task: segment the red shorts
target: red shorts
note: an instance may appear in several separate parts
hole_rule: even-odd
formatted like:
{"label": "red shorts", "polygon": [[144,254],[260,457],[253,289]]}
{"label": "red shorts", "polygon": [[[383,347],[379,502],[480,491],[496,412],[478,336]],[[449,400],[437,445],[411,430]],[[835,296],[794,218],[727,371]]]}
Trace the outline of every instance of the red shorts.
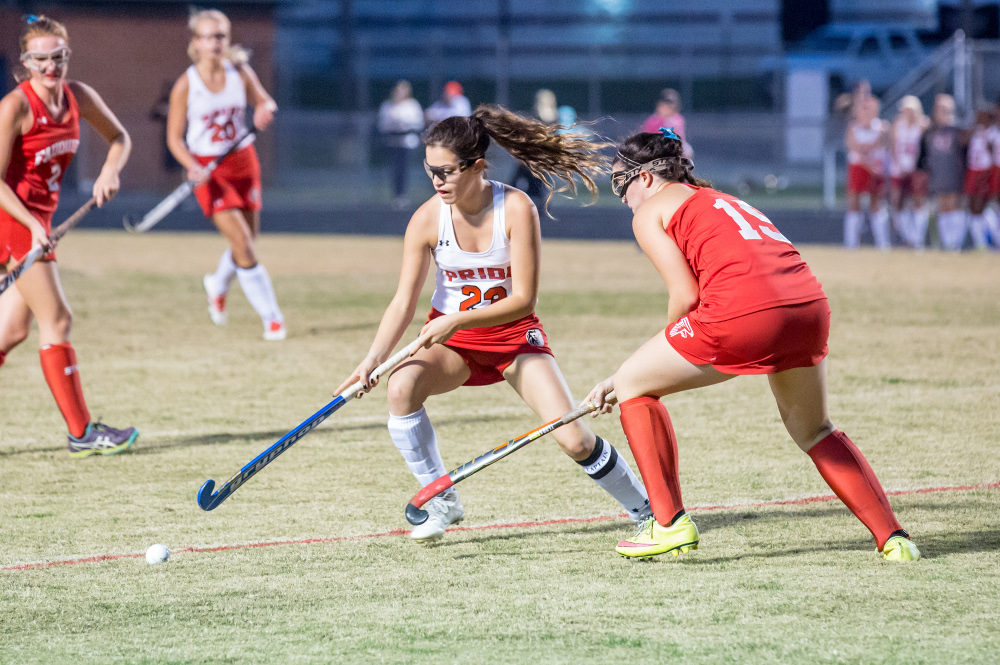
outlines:
{"label": "red shorts", "polygon": [[[31,251],[31,234],[29,229],[0,209],[0,265],[4,265],[12,259],[19,261]],[[47,233],[51,233],[51,225],[52,213],[29,209],[30,213],[41,222]],[[55,252],[50,252],[39,260],[48,261],[55,260]]]}
{"label": "red shorts", "polygon": [[990,172],[990,196],[1000,196],[1000,166],[992,166]]}
{"label": "red shorts", "polygon": [[826,298],[805,303],[775,307],[722,321],[703,322],[697,309],[666,328],[665,333],[668,343],[691,363],[698,365],[712,365],[716,370],[728,374],[772,374],[794,368],[817,366],[828,353],[827,343],[830,324],[830,309]]}
{"label": "red shorts", "polygon": [[[261,210],[261,183],[260,166],[255,148],[252,144],[234,152],[219,163],[207,182],[195,188],[194,193],[206,217],[211,217],[214,213],[235,208],[247,210]],[[195,155],[199,164],[205,165],[216,158]]]}
{"label": "red shorts", "polygon": [[991,170],[974,170],[968,169],[965,174],[964,187],[964,191],[965,195],[985,198],[989,196],[990,192],[990,182]]}
{"label": "red shorts", "polygon": [[925,173],[920,171],[916,171],[900,176],[893,176],[890,180],[890,185],[893,190],[901,192],[905,196],[909,195],[922,196],[926,196],[927,192],[927,178]]}
{"label": "red shorts", "polygon": [[[532,313],[522,319],[505,324],[480,328],[459,330],[444,345],[460,355],[469,367],[471,374],[469,378],[463,385],[472,386],[493,384],[504,380],[503,371],[512,364],[520,354],[553,354],[547,343],[547,339],[541,324],[536,315]],[[427,320],[436,318],[444,314],[433,308]]]}
{"label": "red shorts", "polygon": [[880,196],[883,192],[885,180],[883,176],[874,173],[860,164],[849,164],[847,174],[847,189],[848,193],[855,194],[867,193],[874,196]]}

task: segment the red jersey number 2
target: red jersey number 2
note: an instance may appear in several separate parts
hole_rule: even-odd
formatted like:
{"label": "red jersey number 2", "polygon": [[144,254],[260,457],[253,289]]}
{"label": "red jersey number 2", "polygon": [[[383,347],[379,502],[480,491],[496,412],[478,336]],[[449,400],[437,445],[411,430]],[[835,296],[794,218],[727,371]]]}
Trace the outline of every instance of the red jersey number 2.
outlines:
{"label": "red jersey number 2", "polygon": [[743,211],[761,222],[756,228],[729,201],[720,198],[715,200],[714,207],[722,210],[737,224],[741,236],[748,240],[762,240],[761,232],[772,239],[791,244],[789,240],[777,230],[767,217],[743,201],[735,199],[736,203]]}

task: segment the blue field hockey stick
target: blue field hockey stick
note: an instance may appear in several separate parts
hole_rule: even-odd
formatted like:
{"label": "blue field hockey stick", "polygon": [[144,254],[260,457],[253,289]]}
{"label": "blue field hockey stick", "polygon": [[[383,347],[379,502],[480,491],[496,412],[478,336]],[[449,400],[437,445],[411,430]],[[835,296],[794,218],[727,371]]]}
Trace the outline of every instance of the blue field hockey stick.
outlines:
{"label": "blue field hockey stick", "polygon": [[[22,262],[8,272],[0,281],[0,294],[7,290],[27,269],[43,255],[43,248],[35,247],[25,257]],[[51,232],[50,237],[53,241],[57,241],[76,225],[96,204],[95,198],[91,198],[68,218]]]}
{"label": "blue field hockey stick", "polygon": [[[198,505],[205,511],[213,510],[243,484],[344,405],[355,397],[363,388],[364,382],[361,379],[343,391],[330,402],[285,435],[244,466],[214,493],[215,481],[211,479],[207,480],[198,491],[197,498]],[[376,378],[395,367],[418,348],[418,340],[414,340],[372,371],[371,377]]]}

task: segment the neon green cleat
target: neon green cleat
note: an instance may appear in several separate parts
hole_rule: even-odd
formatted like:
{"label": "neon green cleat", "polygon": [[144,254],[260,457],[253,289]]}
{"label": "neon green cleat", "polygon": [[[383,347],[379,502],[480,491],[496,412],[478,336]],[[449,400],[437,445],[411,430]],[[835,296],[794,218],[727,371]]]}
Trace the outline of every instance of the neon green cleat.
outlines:
{"label": "neon green cleat", "polygon": [[905,536],[897,535],[890,538],[883,547],[881,554],[884,560],[894,562],[906,562],[919,560],[921,557],[921,553],[915,544]]}
{"label": "neon green cleat", "polygon": [[619,542],[616,548],[616,552],[625,557],[634,558],[645,558],[669,552],[676,556],[697,548],[699,541],[699,533],[696,526],[688,514],[684,514],[670,526],[662,526],[652,516],[641,523],[635,535],[631,539]]}

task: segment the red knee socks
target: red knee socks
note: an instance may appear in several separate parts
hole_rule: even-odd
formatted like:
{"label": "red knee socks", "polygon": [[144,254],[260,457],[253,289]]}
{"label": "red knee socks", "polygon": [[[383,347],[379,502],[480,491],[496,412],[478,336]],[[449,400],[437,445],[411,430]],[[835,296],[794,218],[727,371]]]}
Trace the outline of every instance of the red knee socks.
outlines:
{"label": "red knee socks", "polygon": [[6,355],[6,352],[2,351],[0,351],[0,365],[1,367],[4,363]]}
{"label": "red knee socks", "polygon": [[666,407],[657,399],[647,395],[627,400],[620,404],[620,421],[646,488],[655,518],[662,525],[670,525],[683,509],[678,471],[678,455],[676,439]]}
{"label": "red knee socks", "polygon": [[75,351],[69,343],[43,346],[40,350],[41,367],[47,383],[67,424],[69,433],[75,437],[82,437],[90,421],[90,414],[85,402],[78,370]]}
{"label": "red knee socks", "polygon": [[875,538],[879,551],[893,533],[902,529],[891,508],[881,484],[864,456],[847,435],[838,430],[833,432],[812,447],[808,453],[824,479],[837,495],[860,521],[869,529]]}

